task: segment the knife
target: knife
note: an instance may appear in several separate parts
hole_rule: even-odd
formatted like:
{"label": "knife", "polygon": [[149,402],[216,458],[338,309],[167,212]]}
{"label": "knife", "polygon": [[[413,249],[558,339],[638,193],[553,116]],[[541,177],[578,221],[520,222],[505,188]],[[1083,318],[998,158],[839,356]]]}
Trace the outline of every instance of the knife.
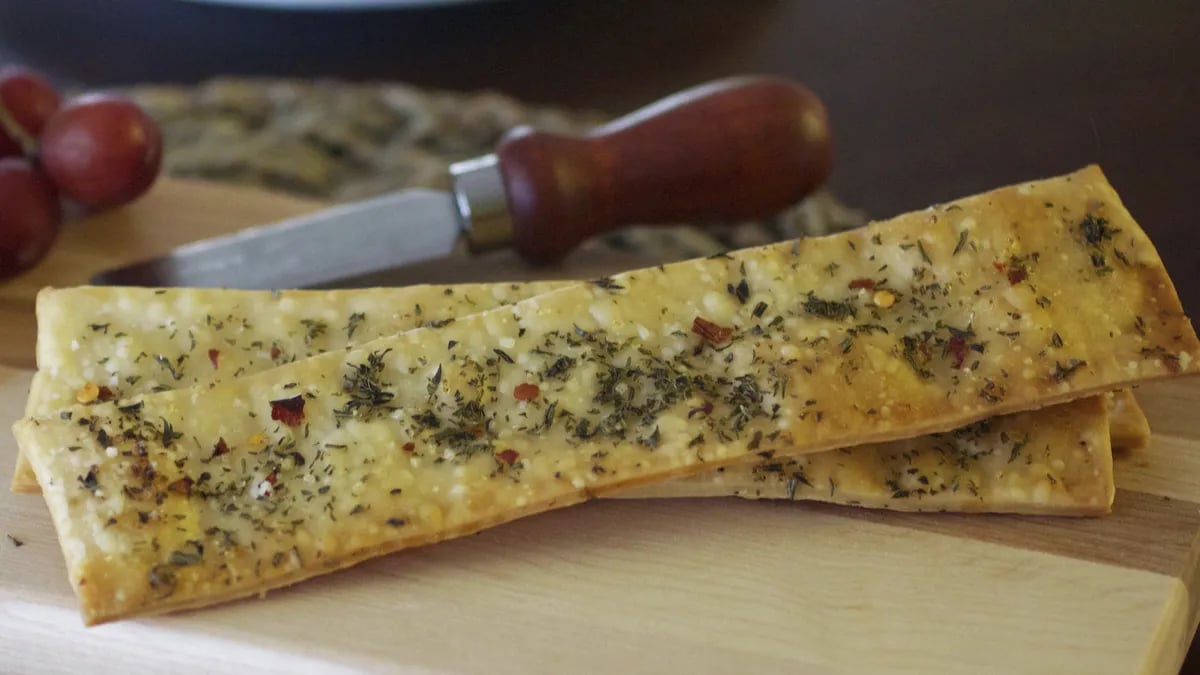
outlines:
{"label": "knife", "polygon": [[472,256],[498,249],[511,249],[533,266],[557,262],[585,239],[626,226],[689,223],[735,223],[768,217],[803,199],[826,181],[832,165],[832,147],[825,107],[811,91],[798,83],[769,76],[723,79],[677,93],[581,136],[563,136],[517,126],[502,137],[491,154],[451,165],[452,192],[412,189],[321,210],[310,214],[183,246],[165,256],[101,273],[91,280],[100,285],[221,287],[246,289],[329,288],[417,262],[448,256],[461,242]]}

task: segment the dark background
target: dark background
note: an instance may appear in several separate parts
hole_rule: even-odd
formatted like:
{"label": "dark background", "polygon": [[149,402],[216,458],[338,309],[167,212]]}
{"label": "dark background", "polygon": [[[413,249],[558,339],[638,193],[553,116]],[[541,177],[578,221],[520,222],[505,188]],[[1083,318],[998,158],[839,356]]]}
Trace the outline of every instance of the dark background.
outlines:
{"label": "dark background", "polygon": [[143,82],[189,82],[228,73],[402,80],[428,86],[462,89],[497,88],[529,101],[596,107],[616,114],[688,85],[731,73],[764,72],[793,76],[815,89],[830,109],[838,150],[832,188],[845,201],[879,218],[1008,183],[1067,172],[1090,162],[1099,163],[1160,249],[1191,313],[1200,313],[1200,231],[1193,224],[1200,177],[1200,2],[930,2],[762,0],[508,0],[386,12],[341,13],[260,11],[167,0],[0,0],[0,60],[20,60],[44,69],[60,80],[95,85]]}
{"label": "dark background", "polygon": [[[823,98],[830,111],[838,153],[832,188],[846,202],[880,218],[1012,182],[1063,173],[1093,162],[1101,165],[1135,216],[1154,238],[1191,313],[1200,315],[1200,231],[1194,223],[1200,199],[1200,2],[928,2],[764,0],[512,0],[413,10],[358,13],[289,13],[192,4],[175,0],[0,0],[0,62],[19,61],[43,69],[61,82],[92,85],[198,81],[220,73],[399,80],[445,89],[497,88],[527,101],[594,107],[617,114],[683,87],[724,75],[757,72],[787,75],[805,82]],[[1195,649],[1190,666],[1200,665]]]}

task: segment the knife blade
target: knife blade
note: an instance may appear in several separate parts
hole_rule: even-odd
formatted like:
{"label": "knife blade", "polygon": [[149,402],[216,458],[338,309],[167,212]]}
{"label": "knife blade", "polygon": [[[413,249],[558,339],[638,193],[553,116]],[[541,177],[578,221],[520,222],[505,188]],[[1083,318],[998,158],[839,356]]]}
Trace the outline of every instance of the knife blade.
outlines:
{"label": "knife blade", "polygon": [[167,256],[104,272],[92,278],[99,285],[215,287],[266,290],[285,288],[315,288],[416,261],[447,255],[454,247],[460,233],[450,194],[429,190],[408,190],[292,218],[270,225],[248,228],[232,235],[197,242],[180,247]]}
{"label": "knife blade", "polygon": [[494,153],[451,165],[451,193],[420,189],[397,192],[183,246],[168,255],[97,274],[91,282],[103,285],[215,287],[253,289],[346,287],[358,279],[376,280],[405,265],[445,257],[463,242],[470,256],[508,247],[537,266],[559,261],[585,239],[632,224],[735,223],[769,216],[801,200],[826,181],[833,161],[826,111],[817,97],[803,85],[778,78],[752,77],[721,80],[678,93],[581,136],[569,137],[518,127],[503,135]]}

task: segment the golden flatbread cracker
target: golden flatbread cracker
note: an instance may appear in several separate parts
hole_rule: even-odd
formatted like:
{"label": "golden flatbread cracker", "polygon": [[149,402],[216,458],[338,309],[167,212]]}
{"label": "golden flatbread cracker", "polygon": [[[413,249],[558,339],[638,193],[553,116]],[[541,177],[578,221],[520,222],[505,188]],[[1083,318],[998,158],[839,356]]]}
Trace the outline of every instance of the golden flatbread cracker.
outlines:
{"label": "golden flatbread cracker", "polygon": [[1068,401],[1139,382],[1195,372],[1200,348],[1154,248],[1095,167],[1067,176],[1010,187],[844,233],[632,272],[565,288],[503,307],[221,383],[68,409],[62,418],[23,420],[14,428],[43,489],[87,623],[210,604],[268,590],[391,551],[444,539],[595,496],[751,460],[762,450],[799,454],[942,432],[990,417]]}
{"label": "golden flatbread cracker", "polygon": [[[253,374],[300,358],[362,344],[366,341],[490,309],[560,288],[571,282],[532,282],[327,291],[245,291],[214,289],[162,289],[95,287],[43,290],[39,295],[37,356],[40,369],[33,379],[25,417],[48,416],[71,404],[99,402],[188,386],[213,384],[237,376]],[[1118,433],[1113,447],[1143,447],[1148,439],[1148,424],[1137,405],[1127,394],[1112,411],[1111,421]],[[24,455],[19,454],[11,489],[29,493],[38,491],[36,479]]]}
{"label": "golden flatbread cracker", "polygon": [[[37,297],[37,372],[32,383],[25,417],[48,416],[75,403],[95,403],[190,386],[205,385],[259,372],[309,356],[345,348],[426,325],[437,325],[457,316],[487,310],[562,287],[562,282],[528,282],[322,291],[289,290],[276,292],[186,288],[170,289],[87,287],[42,290]],[[11,486],[15,492],[36,492],[39,487],[23,453],[19,455]]]}
{"label": "golden flatbread cracker", "polygon": [[[29,402],[30,416],[47,415],[71,403],[76,397],[104,399],[216,382],[265,370],[296,358],[341,349],[387,335],[495,307],[562,287],[566,282],[422,287],[352,291],[291,291],[276,293],[214,289],[162,289],[87,287],[43,291],[39,296],[39,358],[43,369],[37,376]],[[924,437],[895,444],[911,450],[892,457],[886,445],[811,454],[802,459],[773,457],[688,479],[647,485],[634,491],[636,497],[739,496],[809,499],[909,510],[947,510],[1096,515],[1108,512],[1112,494],[1107,445],[1098,444],[1093,437],[1106,431],[1106,416],[1094,413],[1097,406],[1074,403],[1026,414],[1001,417],[946,436]],[[923,485],[908,485],[914,465],[898,465],[898,458],[915,454],[941,463],[922,472]],[[1029,454],[1018,464],[997,459],[1011,457],[1018,444],[1040,449],[1037,463]],[[156,356],[179,349],[184,358],[165,365]],[[1136,405],[1111,408],[1136,416]],[[1125,422],[1126,436],[1134,435],[1137,423]],[[102,397],[97,382],[109,389]]]}
{"label": "golden flatbread cracker", "polygon": [[1149,444],[1151,432],[1148,419],[1131,391],[1127,390],[1117,390],[1108,397],[1109,407],[1109,433],[1113,450],[1130,452],[1144,450]]}
{"label": "golden flatbread cracker", "polygon": [[752,465],[738,464],[706,473],[638,487],[612,496],[634,498],[738,496],[743,498],[806,500],[903,511],[943,511],[1095,516],[1109,512],[1114,494],[1112,457],[1108,432],[1108,407],[1103,397],[1091,397],[1048,408],[988,419],[951,432],[792,457],[768,457]]}

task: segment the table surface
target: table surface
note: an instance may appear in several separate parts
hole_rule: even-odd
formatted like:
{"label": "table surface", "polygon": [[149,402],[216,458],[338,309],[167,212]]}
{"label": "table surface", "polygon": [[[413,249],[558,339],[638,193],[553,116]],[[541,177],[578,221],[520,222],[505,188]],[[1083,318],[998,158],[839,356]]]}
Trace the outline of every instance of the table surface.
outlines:
{"label": "table surface", "polygon": [[[597,107],[615,114],[681,87],[718,76],[748,72],[776,73],[801,79],[820,94],[830,109],[838,145],[833,188],[845,201],[881,217],[1014,181],[1064,172],[1092,161],[1099,163],[1160,248],[1190,314],[1200,313],[1200,231],[1192,225],[1192,193],[1200,162],[1200,2],[1076,2],[1024,0],[994,3],[744,0],[734,5],[724,0],[662,0],[607,0],[507,1],[394,12],[333,14],[264,12],[163,0],[80,3],[73,0],[0,0],[0,61],[22,61],[45,69],[62,80],[94,84],[197,80],[225,73],[391,79],[458,89],[496,87],[526,100]],[[1200,669],[1200,653],[1190,659]]]}

